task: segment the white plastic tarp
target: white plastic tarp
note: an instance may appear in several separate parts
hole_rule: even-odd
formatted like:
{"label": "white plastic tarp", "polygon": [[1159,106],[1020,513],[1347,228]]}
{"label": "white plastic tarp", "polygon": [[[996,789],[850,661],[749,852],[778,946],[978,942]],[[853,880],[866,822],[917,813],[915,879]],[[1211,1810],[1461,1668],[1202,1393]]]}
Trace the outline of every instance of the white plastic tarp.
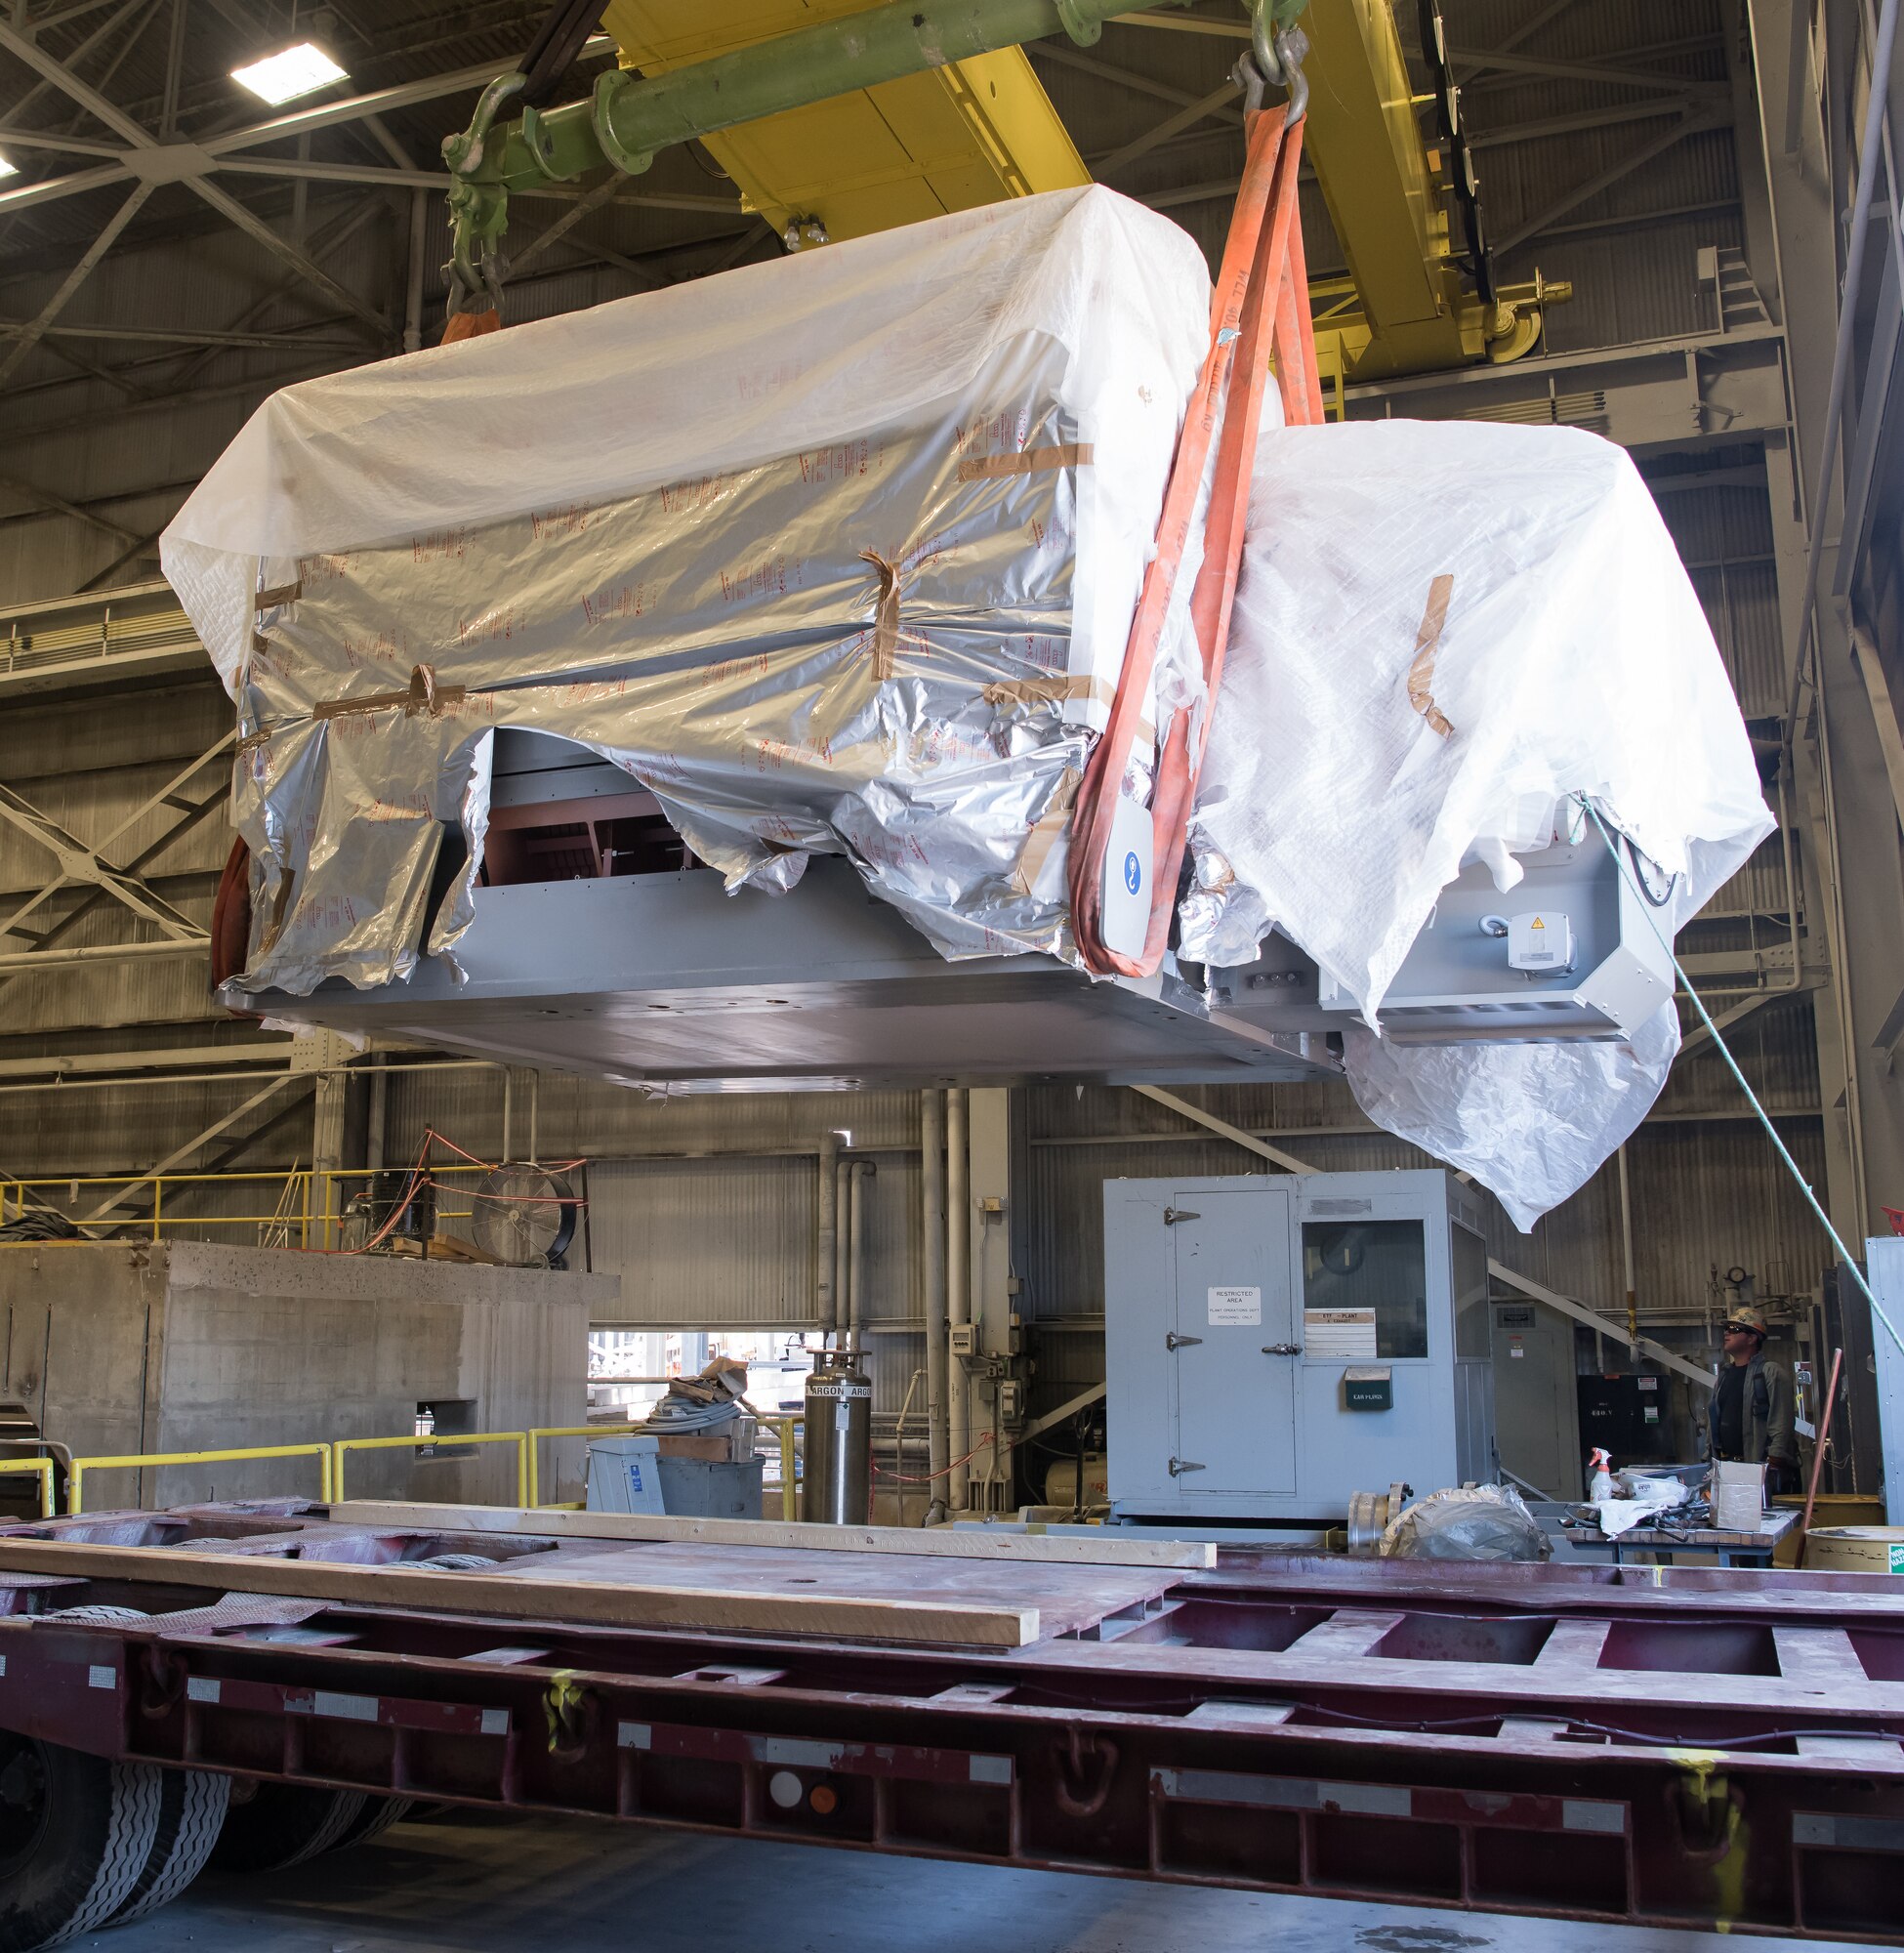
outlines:
{"label": "white plastic tarp", "polygon": [[[1521,878],[1514,856],[1543,847],[1570,820],[1569,796],[1588,795],[1675,884],[1659,921],[1669,935],[1711,897],[1772,828],[1737,702],[1703,611],[1650,494],[1625,451],[1580,430],[1387,421],[1269,431],[1259,447],[1250,526],[1222,685],[1190,837],[1196,880],[1181,908],[1184,955],[1222,966],[1246,963],[1273,925],[1304,947],[1359,1004],[1362,1020],[1345,1030],[1348,1080],[1370,1117],[1490,1185],[1522,1228],[1585,1183],[1654,1102],[1679,1041],[1670,1004],[1629,1044],[1397,1045],[1378,1036],[1384,995],[1445,885],[1470,860],[1486,861],[1504,891]],[[1419,657],[1438,579],[1446,608],[1429,661]]]}
{"label": "white plastic tarp", "polygon": [[[791,887],[811,852],[844,853],[949,957],[1031,950],[1072,955],[1062,863],[1070,800],[1114,690],[1181,417],[1208,344],[1210,280],[1197,245],[1172,222],[1098,187],[993,205],[285,389],[261,407],[165,532],[162,561],[240,708],[235,820],[252,851],[254,932],[245,985],[306,992],[332,976],[364,986],[406,976],[420,953],[447,953],[471,921],[495,730],[517,727],[569,738],[624,768],[728,886]],[[445,836],[460,827],[470,857],[436,914],[425,913]]]}

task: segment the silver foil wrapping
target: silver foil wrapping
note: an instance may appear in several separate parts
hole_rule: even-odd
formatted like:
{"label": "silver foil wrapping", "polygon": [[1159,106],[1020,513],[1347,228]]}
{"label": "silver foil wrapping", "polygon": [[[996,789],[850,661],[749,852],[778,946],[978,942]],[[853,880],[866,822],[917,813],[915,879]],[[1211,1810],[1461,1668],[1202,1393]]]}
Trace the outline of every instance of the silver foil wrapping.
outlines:
{"label": "silver foil wrapping", "polygon": [[[1208,282],[1193,245],[1171,224],[1094,188],[1024,199],[289,390],[265,406],[168,532],[165,562],[233,690],[240,723],[233,817],[253,852],[254,933],[244,985],[306,993],[329,977],[366,986],[405,977],[420,954],[448,955],[472,918],[497,728],[552,733],[609,760],[649,791],[694,853],[736,886],[791,889],[812,852],[843,853],[948,957],[1037,951],[1071,957],[1063,839],[1072,798],[1111,697],[1180,421],[1207,342]],[[432,878],[459,836],[468,853],[432,913]]]}

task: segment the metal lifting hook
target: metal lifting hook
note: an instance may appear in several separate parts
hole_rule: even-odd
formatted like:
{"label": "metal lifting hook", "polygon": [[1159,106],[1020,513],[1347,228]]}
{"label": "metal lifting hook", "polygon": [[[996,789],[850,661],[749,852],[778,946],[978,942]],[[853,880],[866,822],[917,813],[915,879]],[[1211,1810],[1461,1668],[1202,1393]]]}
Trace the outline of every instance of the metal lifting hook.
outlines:
{"label": "metal lifting hook", "polygon": [[484,160],[487,139],[502,107],[528,85],[528,76],[517,70],[496,77],[483,91],[468,130],[444,139],[443,157],[453,179],[448,195],[452,234],[452,256],[443,269],[448,288],[447,313],[486,311],[501,312],[503,268],[497,247],[506,220],[506,197],[494,188],[472,181]]}
{"label": "metal lifting hook", "polygon": [[1247,112],[1261,112],[1263,85],[1275,85],[1287,90],[1286,128],[1294,127],[1304,116],[1310,90],[1302,64],[1310,47],[1306,35],[1294,23],[1307,0],[1255,0],[1251,8],[1251,53],[1239,59],[1231,76],[1245,91]]}

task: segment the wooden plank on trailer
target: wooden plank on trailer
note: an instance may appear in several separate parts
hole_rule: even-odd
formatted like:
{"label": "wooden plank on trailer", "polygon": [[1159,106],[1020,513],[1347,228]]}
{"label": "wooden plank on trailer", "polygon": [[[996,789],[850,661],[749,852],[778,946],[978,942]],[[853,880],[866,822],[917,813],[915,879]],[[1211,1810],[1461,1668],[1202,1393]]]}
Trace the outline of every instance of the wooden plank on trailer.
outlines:
{"label": "wooden plank on trailer", "polygon": [[0,1571],[59,1573],[88,1579],[228,1591],[242,1582],[243,1592],[365,1605],[609,1627],[820,1637],[892,1643],[1018,1647],[1039,1638],[1037,1608],[937,1601],[648,1586],[600,1579],[528,1581],[505,1575],[249,1557],[243,1558],[167,1548],[131,1548],[0,1538]]}
{"label": "wooden plank on trailer", "polygon": [[794,1556],[776,1549],[705,1543],[576,1541],[555,1551],[521,1555],[497,1569],[497,1576],[528,1583],[582,1582],[767,1595],[796,1591],[817,1597],[1036,1609],[1045,1636],[1090,1631],[1108,1619],[1140,1613],[1179,1579],[1175,1570],[1025,1564],[1003,1566],[973,1560],[818,1552]]}
{"label": "wooden plank on trailer", "polygon": [[522,1532],[554,1537],[656,1542],[686,1542],[914,1556],[1005,1562],[1201,1569],[1218,1563],[1215,1543],[1121,1537],[1107,1527],[1105,1539],[970,1529],[915,1529],[824,1525],[783,1521],[683,1517],[516,1508],[360,1500],[338,1503],[329,1509],[332,1519],[347,1524],[437,1531]]}

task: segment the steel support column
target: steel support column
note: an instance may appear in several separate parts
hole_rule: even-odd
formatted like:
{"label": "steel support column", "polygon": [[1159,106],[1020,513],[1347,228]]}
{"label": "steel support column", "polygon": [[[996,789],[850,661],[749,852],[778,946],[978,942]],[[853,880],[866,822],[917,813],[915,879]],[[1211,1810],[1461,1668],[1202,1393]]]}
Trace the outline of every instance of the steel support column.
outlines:
{"label": "steel support column", "polygon": [[[1839,563],[1838,540],[1844,514],[1837,467],[1825,504],[1807,508],[1811,485],[1822,479],[1839,318],[1841,218],[1835,190],[1855,179],[1855,157],[1828,155],[1814,73],[1793,71],[1794,55],[1807,59],[1811,37],[1795,31],[1793,10],[1808,0],[1748,1],[1785,319],[1796,448],[1766,444],[1788,669],[1799,719],[1787,731],[1795,778],[1811,829],[1806,867],[1815,884],[1809,910],[1831,936],[1833,982],[1814,999],[1828,1151],[1827,1203],[1839,1231],[1853,1243],[1866,1237],[1877,1203],[1904,1188],[1904,1094],[1878,1040],[1904,964],[1904,853],[1872,698],[1852,655],[1849,604],[1835,594],[1854,586],[1856,565]],[[1894,250],[1895,198],[1878,198],[1867,255],[1876,291],[1883,263]],[[1809,685],[1804,683],[1807,555],[1815,537],[1821,553],[1810,623]],[[1853,442],[1864,387],[1853,374],[1842,440]],[[1830,117],[1834,143],[1855,139],[1847,101]],[[1843,35],[1859,23],[1850,9],[1831,13],[1825,30]],[[1899,92],[1893,87],[1889,117],[1897,119]]]}

